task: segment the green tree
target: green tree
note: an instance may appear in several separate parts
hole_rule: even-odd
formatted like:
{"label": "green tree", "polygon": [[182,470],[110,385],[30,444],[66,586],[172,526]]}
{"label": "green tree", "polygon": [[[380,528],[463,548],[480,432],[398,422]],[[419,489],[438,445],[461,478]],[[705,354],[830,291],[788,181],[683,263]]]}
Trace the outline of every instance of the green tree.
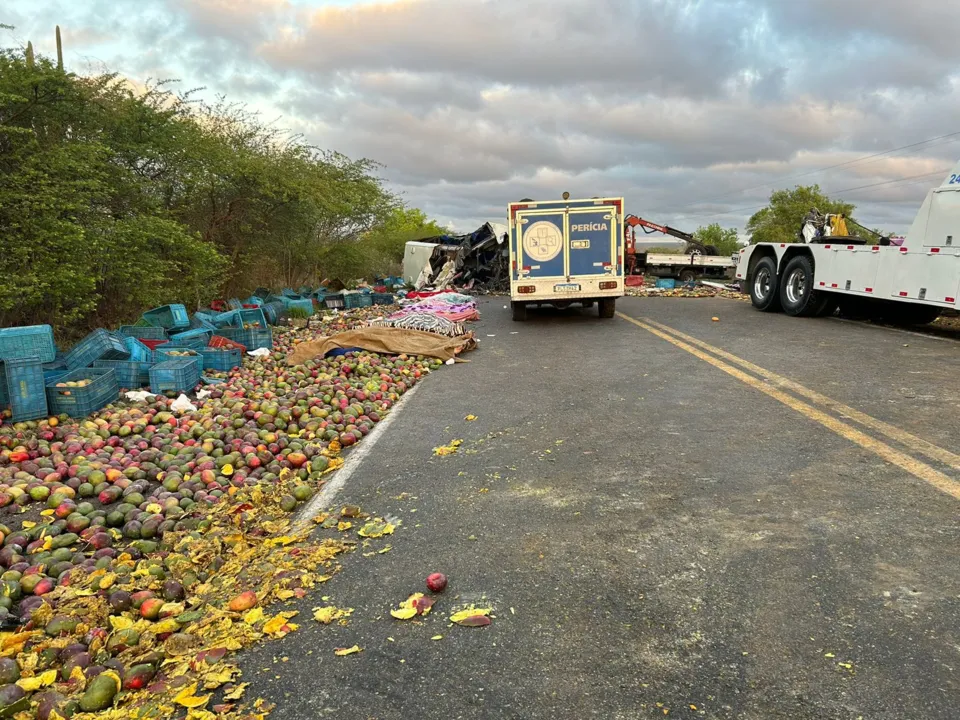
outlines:
{"label": "green tree", "polygon": [[[818,185],[798,186],[791,190],[779,190],[771,193],[769,205],[756,213],[747,221],[746,230],[751,236],[751,242],[791,243],[800,241],[799,233],[804,216],[815,206],[821,213],[842,214],[850,219],[855,209],[854,204],[831,199],[823,193]],[[868,235],[850,223],[848,229],[850,233]]]}
{"label": "green tree", "polygon": [[221,99],[203,104],[190,93],[176,94],[163,82],[136,92],[116,74],[82,77],[64,71],[49,59],[20,49],[0,50],[0,218],[4,252],[0,254],[0,325],[47,322],[71,333],[133,319],[149,307],[176,301],[195,308],[218,296],[243,295],[259,285],[297,287],[330,276],[344,281],[385,271],[401,258],[405,240],[443,232],[418,210],[408,209],[382,185],[378,163],[321,150],[261,119],[241,105]]}
{"label": "green tree", "polygon": [[716,247],[719,255],[729,255],[738,250],[741,245],[738,234],[738,231],[734,228],[723,228],[717,223],[713,223],[707,226],[701,226],[693,233],[696,240],[705,245],[710,245]]}

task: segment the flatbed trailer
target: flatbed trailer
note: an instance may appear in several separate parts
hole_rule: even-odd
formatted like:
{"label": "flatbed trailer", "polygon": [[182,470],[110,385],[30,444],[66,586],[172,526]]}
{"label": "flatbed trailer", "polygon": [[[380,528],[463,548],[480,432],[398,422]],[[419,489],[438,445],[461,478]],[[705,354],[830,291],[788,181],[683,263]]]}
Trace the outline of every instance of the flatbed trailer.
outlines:
{"label": "flatbed trailer", "polygon": [[658,254],[636,253],[637,260],[633,270],[633,274],[646,274],[662,277],[672,277],[684,282],[693,281],[700,277],[722,278],[733,271],[739,259],[739,253],[733,257],[702,255],[698,253],[684,254]]}

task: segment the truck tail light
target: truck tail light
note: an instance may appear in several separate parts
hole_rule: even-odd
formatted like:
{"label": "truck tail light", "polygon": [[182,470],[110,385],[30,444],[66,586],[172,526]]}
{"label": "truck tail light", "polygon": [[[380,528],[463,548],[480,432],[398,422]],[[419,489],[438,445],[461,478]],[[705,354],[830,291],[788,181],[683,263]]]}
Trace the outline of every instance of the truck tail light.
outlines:
{"label": "truck tail light", "polygon": [[602,281],[599,285],[600,289],[603,290],[616,289],[619,283],[615,281]]}
{"label": "truck tail light", "polygon": [[518,286],[517,291],[523,294],[533,293],[537,290],[535,285],[525,285],[523,286]]}

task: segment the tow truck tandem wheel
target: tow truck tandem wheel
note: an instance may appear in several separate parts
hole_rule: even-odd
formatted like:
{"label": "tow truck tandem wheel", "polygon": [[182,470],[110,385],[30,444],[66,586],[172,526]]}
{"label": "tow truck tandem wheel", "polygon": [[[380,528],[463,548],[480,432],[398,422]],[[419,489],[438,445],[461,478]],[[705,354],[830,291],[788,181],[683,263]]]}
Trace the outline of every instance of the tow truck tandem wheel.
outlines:
{"label": "tow truck tandem wheel", "polygon": [[757,262],[752,271],[750,278],[749,289],[752,303],[755,308],[767,312],[776,312],[781,310],[777,274],[775,261],[769,257],[764,257]]}
{"label": "tow truck tandem wheel", "polygon": [[511,302],[512,314],[512,319],[515,321],[525,321],[527,318],[527,304],[520,302]]}
{"label": "tow truck tandem wheel", "polygon": [[812,259],[806,255],[798,255],[788,261],[781,278],[779,292],[781,305],[786,314],[792,316],[815,316],[822,310],[829,298],[814,290],[814,275]]}
{"label": "tow truck tandem wheel", "polygon": [[598,312],[600,318],[613,318],[615,313],[615,298],[603,298],[598,301]]}

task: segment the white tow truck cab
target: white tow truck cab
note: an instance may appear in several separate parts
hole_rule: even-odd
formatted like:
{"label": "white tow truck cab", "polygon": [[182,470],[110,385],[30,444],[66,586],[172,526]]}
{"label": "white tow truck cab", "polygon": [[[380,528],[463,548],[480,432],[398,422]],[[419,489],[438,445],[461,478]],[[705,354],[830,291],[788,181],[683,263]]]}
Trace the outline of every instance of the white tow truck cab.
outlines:
{"label": "white tow truck cab", "polygon": [[623,198],[569,199],[569,194],[564,192],[564,199],[543,201],[525,200],[508,205],[511,305],[514,320],[525,320],[528,306],[551,305],[562,309],[574,303],[590,308],[596,301],[601,318],[614,317],[616,298],[624,296],[623,220]]}
{"label": "white tow truck cab", "polygon": [[956,308],[960,287],[960,166],[960,162],[939,187],[929,191],[902,244],[898,246],[885,237],[876,241],[850,236],[821,237],[810,243],[758,243],[740,250],[736,274],[755,307],[763,311],[781,311],[792,316],[827,316],[839,308],[845,316],[878,319],[904,325],[926,324],[937,318],[943,309]]}

